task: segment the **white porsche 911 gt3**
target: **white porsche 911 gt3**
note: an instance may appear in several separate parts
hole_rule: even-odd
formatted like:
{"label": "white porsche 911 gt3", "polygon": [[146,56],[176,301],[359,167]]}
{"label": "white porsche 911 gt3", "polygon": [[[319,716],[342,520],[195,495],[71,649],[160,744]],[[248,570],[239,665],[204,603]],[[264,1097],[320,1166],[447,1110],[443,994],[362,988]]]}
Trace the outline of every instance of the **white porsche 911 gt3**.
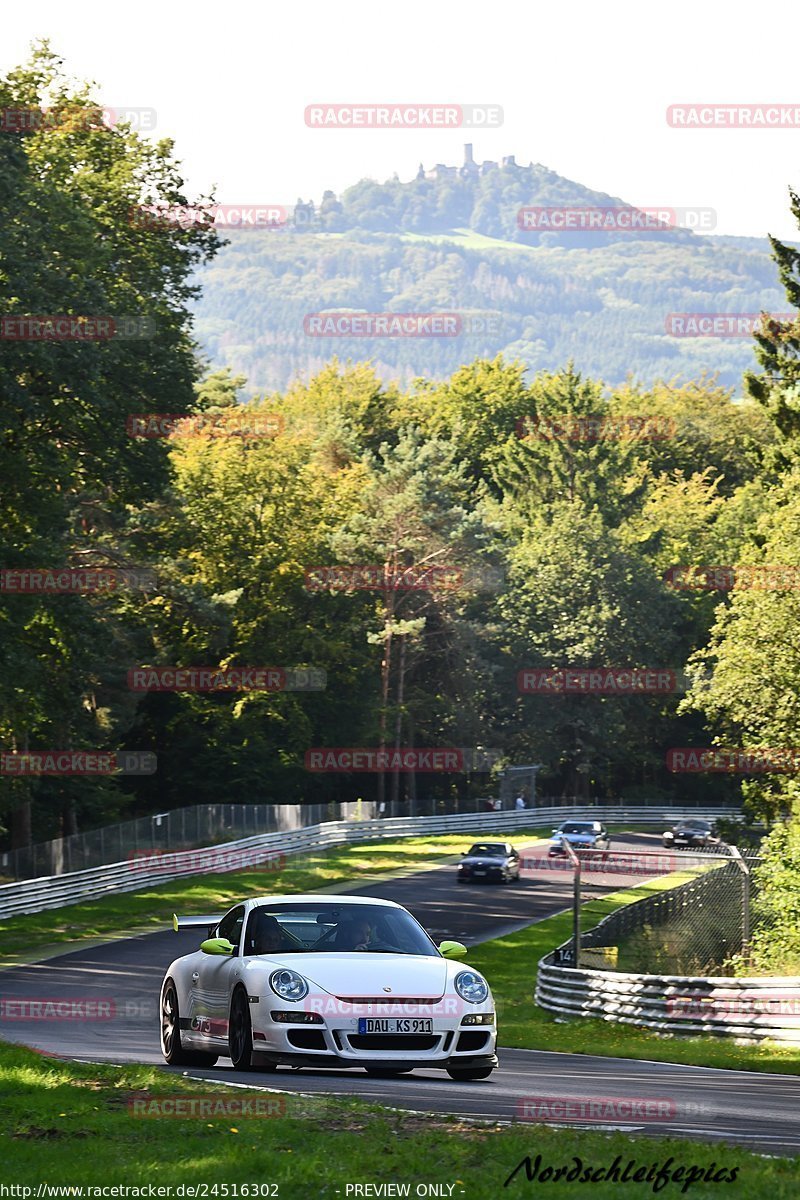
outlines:
{"label": "white porsche 911 gt3", "polygon": [[168,968],[161,991],[161,1049],[167,1064],[212,1066],[219,1056],[229,1056],[236,1070],[274,1070],[278,1064],[309,1067],[361,1067],[375,1075],[396,1075],[418,1068],[444,1068],[454,1080],[486,1079],[497,1065],[495,1005],[488,984],[481,974],[449,959],[463,958],[467,952],[462,944],[445,940],[438,948],[411,914],[394,902],[358,896],[301,895],[261,897],[238,904],[223,916],[174,918],[174,928],[203,927],[209,935],[197,951],[175,960]]}

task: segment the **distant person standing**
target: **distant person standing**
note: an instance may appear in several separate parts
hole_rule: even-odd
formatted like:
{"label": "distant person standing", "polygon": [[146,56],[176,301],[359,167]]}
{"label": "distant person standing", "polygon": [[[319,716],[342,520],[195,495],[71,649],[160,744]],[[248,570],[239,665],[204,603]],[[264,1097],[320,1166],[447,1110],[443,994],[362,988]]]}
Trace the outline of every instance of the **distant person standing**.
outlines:
{"label": "distant person standing", "polygon": [[526,809],[527,807],[525,799],[523,795],[519,794],[516,798],[515,803],[515,808],[517,811]]}

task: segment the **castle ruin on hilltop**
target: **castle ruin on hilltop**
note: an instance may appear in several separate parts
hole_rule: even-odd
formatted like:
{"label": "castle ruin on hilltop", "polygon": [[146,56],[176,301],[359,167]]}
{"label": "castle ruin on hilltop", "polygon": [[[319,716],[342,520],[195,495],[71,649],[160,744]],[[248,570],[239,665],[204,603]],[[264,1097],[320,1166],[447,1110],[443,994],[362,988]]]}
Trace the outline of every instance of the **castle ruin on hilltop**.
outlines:
{"label": "castle ruin on hilltop", "polygon": [[465,178],[481,176],[499,168],[518,167],[514,155],[504,156],[500,163],[490,160],[485,160],[479,164],[474,160],[472,143],[466,143],[464,147],[464,161],[462,167],[450,166],[440,163],[426,171],[421,162],[416,178],[418,180],[433,180],[458,177]]}

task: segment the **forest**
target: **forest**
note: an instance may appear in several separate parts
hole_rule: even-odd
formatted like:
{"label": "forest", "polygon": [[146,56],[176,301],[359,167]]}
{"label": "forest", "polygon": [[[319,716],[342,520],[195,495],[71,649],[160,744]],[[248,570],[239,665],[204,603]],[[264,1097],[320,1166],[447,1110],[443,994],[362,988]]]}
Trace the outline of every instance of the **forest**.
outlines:
{"label": "forest", "polygon": [[[154,754],[158,769],[146,774],[43,775],[5,769],[0,779],[2,838],[14,847],[131,815],[220,800],[313,803],[331,799],[492,794],[504,765],[536,762],[544,797],[716,800],[745,797],[754,814],[788,813],[797,791],[792,771],[673,771],[675,748],[784,749],[800,745],[800,593],[799,322],[776,320],[749,342],[744,396],[720,380],[714,359],[691,380],[610,383],[564,345],[533,371],[518,355],[468,354],[444,377],[392,378],[376,362],[338,357],[327,343],[311,374],[273,391],[202,356],[192,324],[203,272],[212,271],[222,243],[213,225],[150,227],[129,221],[132,206],[189,204],[171,146],[93,121],[91,96],[64,78],[54,56],[44,49],[0,84],[0,106],[80,107],[86,119],[0,137],[0,283],[6,315],[67,314],[76,319],[136,317],[139,337],[6,338],[2,346],[0,736],[5,762],[46,750]],[[468,750],[454,772],[309,771],[308,752],[325,748]],[[782,286],[781,309],[800,309],[796,250],[773,241],[769,269]],[[21,573],[40,579],[67,570],[84,582],[62,591],[17,586]],[[342,258],[314,309],[328,308],[347,266]],[[376,242],[376,277],[393,274]],[[427,270],[430,304],[447,305]],[[243,234],[236,252],[259,254]]]}

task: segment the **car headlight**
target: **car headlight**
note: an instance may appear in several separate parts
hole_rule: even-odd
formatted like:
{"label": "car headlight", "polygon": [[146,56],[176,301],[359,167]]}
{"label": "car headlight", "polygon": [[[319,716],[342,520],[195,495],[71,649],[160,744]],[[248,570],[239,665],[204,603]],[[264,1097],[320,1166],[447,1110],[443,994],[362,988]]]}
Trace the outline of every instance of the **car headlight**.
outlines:
{"label": "car headlight", "polygon": [[281,969],[273,972],[270,977],[269,982],[272,989],[278,996],[285,1000],[296,1001],[305,997],[309,990],[306,980],[296,972],[290,969]]}
{"label": "car headlight", "polygon": [[457,993],[464,1000],[471,1003],[482,1003],[487,999],[489,992],[488,985],[484,979],[474,971],[462,971],[455,977],[454,986]]}

